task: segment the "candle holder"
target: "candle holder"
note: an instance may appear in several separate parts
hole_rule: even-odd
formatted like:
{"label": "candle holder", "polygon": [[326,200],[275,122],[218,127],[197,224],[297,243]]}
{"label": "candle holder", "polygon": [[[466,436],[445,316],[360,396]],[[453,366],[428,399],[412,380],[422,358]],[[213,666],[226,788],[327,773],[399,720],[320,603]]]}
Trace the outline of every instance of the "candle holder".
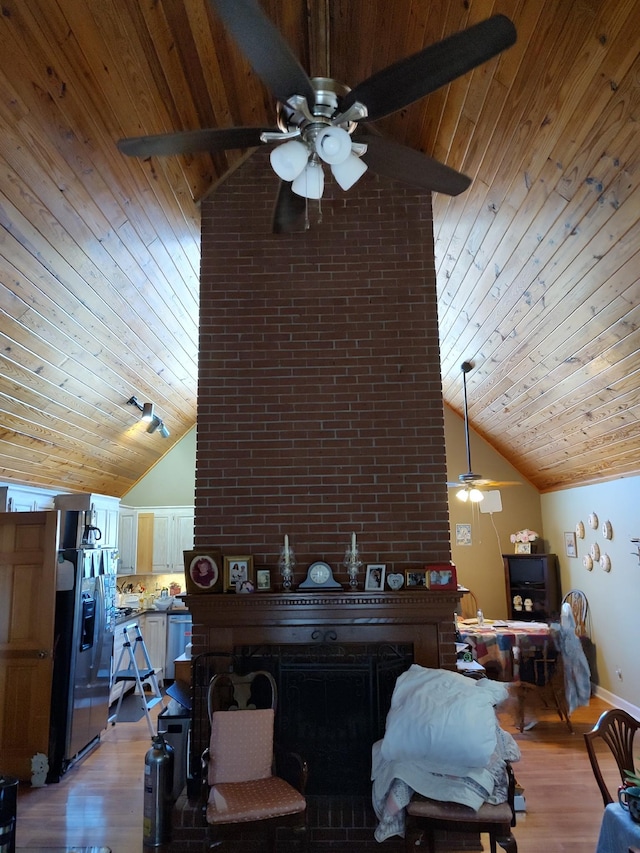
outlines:
{"label": "candle holder", "polygon": [[355,591],[358,587],[358,575],[362,562],[359,557],[359,550],[356,544],[356,547],[349,546],[346,551],[343,564],[347,570],[349,577],[349,584],[351,589]]}
{"label": "candle holder", "polygon": [[283,546],[281,550],[279,561],[279,567],[282,577],[282,585],[284,590],[291,590],[293,579],[293,570],[296,564],[293,549],[289,546]]}

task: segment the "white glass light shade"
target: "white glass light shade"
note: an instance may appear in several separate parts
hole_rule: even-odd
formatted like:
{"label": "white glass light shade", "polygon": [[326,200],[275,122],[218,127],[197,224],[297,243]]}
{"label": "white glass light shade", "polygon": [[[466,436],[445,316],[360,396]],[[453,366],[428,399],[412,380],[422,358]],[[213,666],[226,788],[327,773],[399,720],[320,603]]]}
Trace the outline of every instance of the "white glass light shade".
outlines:
{"label": "white glass light shade", "polygon": [[317,136],[315,142],[316,151],[321,158],[325,162],[332,165],[342,163],[348,158],[351,153],[351,137],[344,129],[337,127],[325,127]]}
{"label": "white glass light shade", "polygon": [[467,502],[469,496],[468,493],[467,489],[461,489],[457,491],[456,495],[457,499],[461,501],[462,502]]}
{"label": "white glass light shade", "polygon": [[312,199],[321,199],[324,188],[324,175],[322,167],[319,163],[309,161],[303,171],[293,181],[291,189],[295,193],[300,196]]}
{"label": "white glass light shade", "polygon": [[277,146],[270,152],[270,159],[271,165],[275,173],[284,181],[293,181],[304,169],[307,163],[309,155],[309,151],[305,145],[298,141],[294,140]]}
{"label": "white glass light shade", "polygon": [[348,190],[358,181],[367,170],[367,166],[360,158],[351,153],[345,161],[331,166],[332,172],[337,182],[344,191]]}
{"label": "white glass light shade", "polygon": [[479,489],[473,488],[469,492],[469,501],[476,503],[481,502],[484,498],[483,493]]}

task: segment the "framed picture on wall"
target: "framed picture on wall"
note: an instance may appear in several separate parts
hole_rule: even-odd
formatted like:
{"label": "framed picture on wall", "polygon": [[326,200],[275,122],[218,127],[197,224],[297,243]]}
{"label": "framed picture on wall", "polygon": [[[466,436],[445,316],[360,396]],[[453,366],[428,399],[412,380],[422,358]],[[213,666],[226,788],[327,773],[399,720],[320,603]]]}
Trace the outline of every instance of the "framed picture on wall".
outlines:
{"label": "framed picture on wall", "polygon": [[565,552],[566,556],[572,558],[577,558],[577,543],[575,530],[570,532],[564,532]]}
{"label": "framed picture on wall", "polygon": [[250,584],[253,589],[255,582],[252,556],[229,556],[225,555],[224,560],[224,592],[238,592],[243,590],[243,583],[246,590]]}
{"label": "framed picture on wall", "polygon": [[213,550],[189,550],[183,552],[184,556],[186,590],[188,594],[213,593],[222,593],[223,583],[222,558],[220,552]]}

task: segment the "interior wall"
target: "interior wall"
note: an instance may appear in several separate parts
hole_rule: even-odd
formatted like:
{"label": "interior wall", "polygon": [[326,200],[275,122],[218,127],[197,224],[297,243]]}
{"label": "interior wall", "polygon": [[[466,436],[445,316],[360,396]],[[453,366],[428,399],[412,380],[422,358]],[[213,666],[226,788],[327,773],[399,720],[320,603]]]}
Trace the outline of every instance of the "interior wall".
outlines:
{"label": "interior wall", "polygon": [[[543,540],[538,548],[539,552],[555,553],[546,540],[538,491],[508,462],[474,431],[470,429],[470,441],[473,470],[486,478],[503,482],[514,482],[519,485],[499,486],[502,510],[491,514],[482,512],[479,504],[463,503],[455,497],[456,489],[450,489],[449,500],[452,552],[452,558],[457,568],[459,582],[474,592],[486,618],[506,618],[508,614],[502,554],[515,553],[509,538],[511,533],[527,528],[537,531]],[[445,405],[445,429],[448,481],[457,483],[459,475],[467,472],[466,445],[464,431],[464,420]],[[457,525],[464,525],[464,533],[470,526],[471,540],[469,544],[457,544]]]}
{"label": "interior wall", "polygon": [[[196,428],[194,427],[165,454],[121,499],[121,503],[126,506],[139,507],[172,506],[193,506],[195,498],[195,464]],[[158,436],[152,435],[149,440],[164,440]]]}
{"label": "interior wall", "polygon": [[196,545],[253,556],[258,563],[275,566],[285,533],[289,536],[301,569],[321,558],[340,568],[353,530],[357,534],[364,562],[382,562],[398,571],[450,560],[442,395],[440,375],[431,196],[368,174],[346,195],[328,180],[319,221],[317,205],[311,204],[310,230],[284,235],[272,234],[271,218],[276,185],[265,151],[245,162],[202,206],[202,245],[196,493]]}
{"label": "interior wall", "polygon": [[[542,495],[541,506],[545,533],[559,557],[562,589],[580,588],[585,592],[590,605],[593,639],[595,643],[597,667],[596,684],[604,698],[614,697],[614,704],[624,707],[624,702],[629,703],[629,710],[640,716],[640,672],[635,631],[640,611],[640,559],[638,555],[638,545],[630,540],[640,538],[640,477],[631,477]],[[594,543],[611,558],[611,569],[606,573],[597,562],[590,571],[583,566],[583,559]],[[577,557],[566,556],[564,534],[573,532],[581,520],[585,529],[585,539],[577,539]],[[614,535],[611,540],[604,539],[601,522],[609,520]],[[599,518],[598,530],[589,528],[588,516],[595,512]]]}

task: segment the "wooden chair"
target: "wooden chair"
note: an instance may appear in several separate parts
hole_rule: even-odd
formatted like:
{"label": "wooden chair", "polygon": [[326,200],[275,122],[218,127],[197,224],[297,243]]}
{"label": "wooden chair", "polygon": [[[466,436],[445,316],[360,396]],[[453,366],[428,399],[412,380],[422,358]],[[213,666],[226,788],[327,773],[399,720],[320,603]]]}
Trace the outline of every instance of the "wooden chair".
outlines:
{"label": "wooden chair", "polygon": [[468,619],[476,617],[478,610],[478,601],[476,595],[471,590],[467,590],[461,597],[460,602],[461,617],[464,619]]}
{"label": "wooden chair", "polygon": [[[272,676],[266,672],[257,672],[244,677],[230,673],[216,675],[211,679],[208,702],[211,731],[209,746],[203,754],[203,786],[204,812],[208,830],[207,849],[215,845],[221,837],[255,830],[261,838],[269,834],[274,853],[277,848],[277,829],[282,826],[291,826],[300,841],[302,850],[307,850],[307,814],[304,793],[307,775],[306,764],[296,756],[291,756],[288,763],[276,761],[274,734],[276,687]],[[263,707],[255,707],[259,684]]]}
{"label": "wooden chair", "polygon": [[491,853],[496,853],[496,843],[509,853],[517,853],[517,844],[511,829],[516,823],[516,815],[514,806],[515,786],[515,779],[511,765],[507,762],[506,766],[508,778],[508,797],[507,802],[495,805],[485,803],[476,811],[468,806],[456,803],[442,802],[415,795],[405,809],[407,817],[405,839],[405,848],[407,852],[415,850],[420,834],[426,836],[428,853],[436,853],[435,834],[438,830],[446,830],[458,833],[489,833]]}
{"label": "wooden chair", "polygon": [[562,604],[567,603],[570,605],[574,617],[576,634],[579,638],[586,637],[590,637],[591,633],[590,628],[590,615],[588,602],[584,592],[577,589],[572,589],[562,598]]}
{"label": "wooden chair", "polygon": [[595,778],[601,793],[605,807],[609,804],[617,801],[617,790],[614,798],[606,784],[598,758],[596,746],[599,739],[605,742],[614,756],[620,776],[621,783],[625,781],[625,771],[634,772],[634,738],[637,731],[640,727],[640,722],[622,709],[610,709],[602,714],[593,728],[584,734],[587,751]]}

